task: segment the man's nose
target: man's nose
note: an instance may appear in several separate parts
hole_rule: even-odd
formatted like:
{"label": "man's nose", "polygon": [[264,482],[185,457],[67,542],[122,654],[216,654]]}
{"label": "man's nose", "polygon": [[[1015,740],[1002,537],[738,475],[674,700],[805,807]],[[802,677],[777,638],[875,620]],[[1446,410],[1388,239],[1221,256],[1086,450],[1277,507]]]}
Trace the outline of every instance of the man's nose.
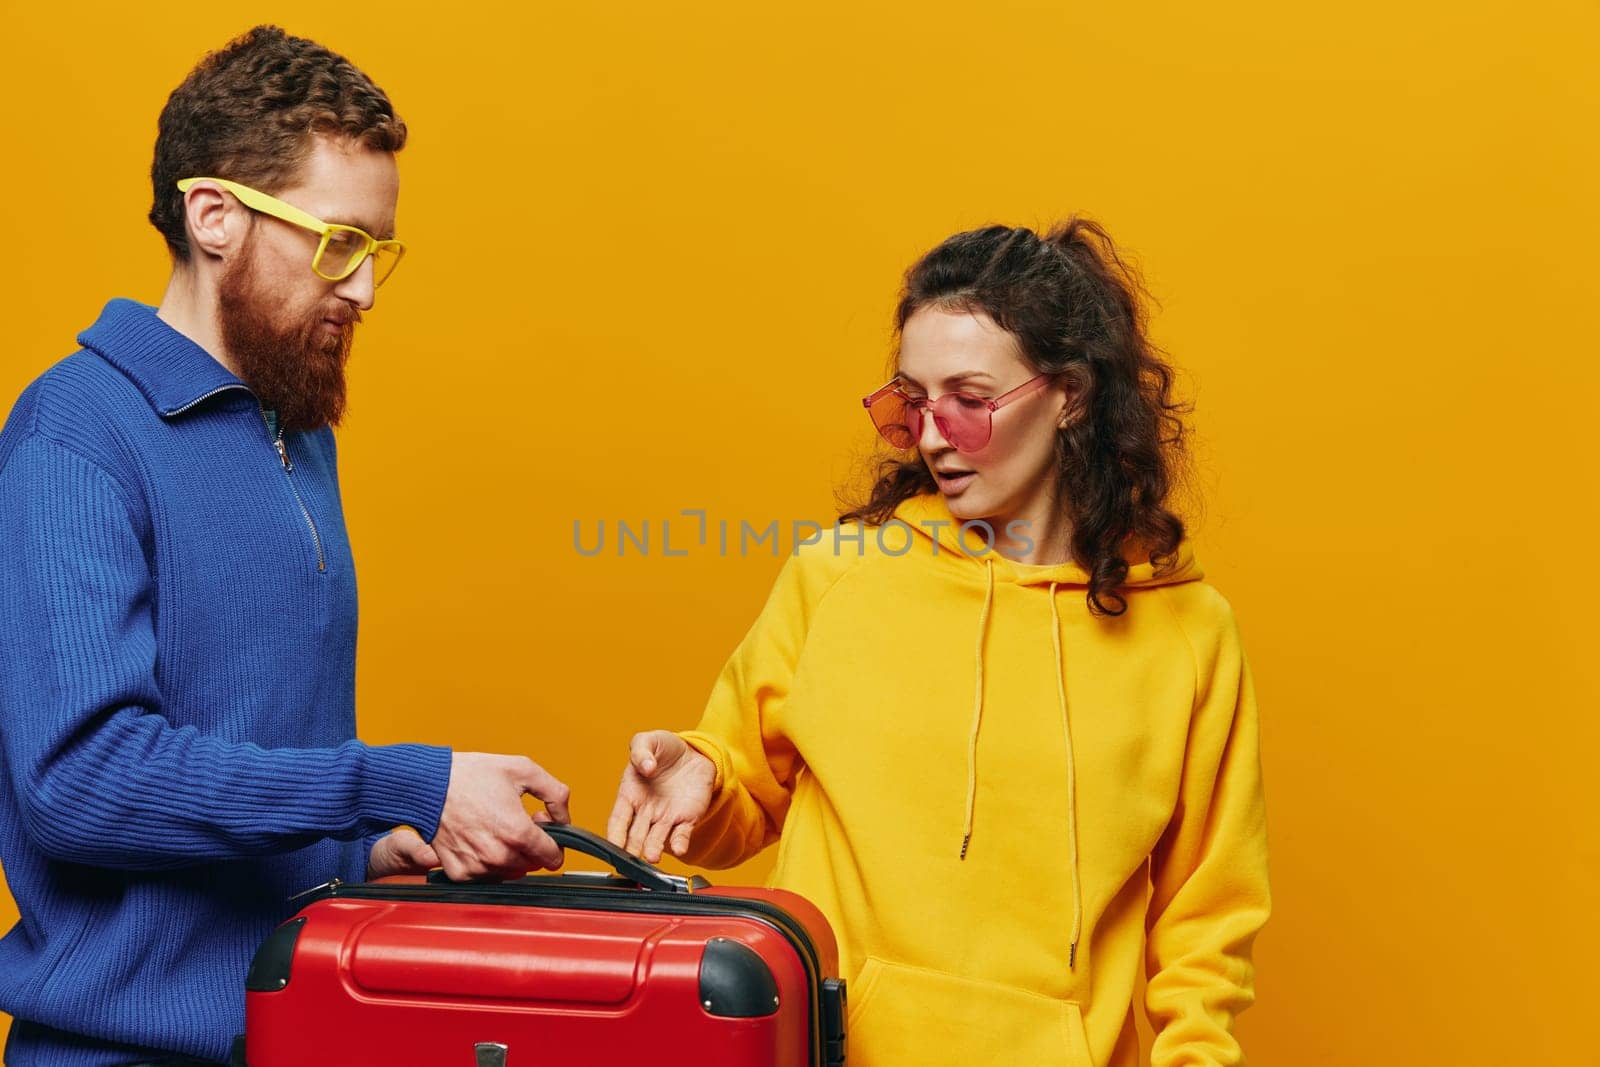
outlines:
{"label": "man's nose", "polygon": [[374,266],[373,257],[368,254],[354,272],[335,286],[334,293],[363,311],[368,310],[373,306],[375,299]]}

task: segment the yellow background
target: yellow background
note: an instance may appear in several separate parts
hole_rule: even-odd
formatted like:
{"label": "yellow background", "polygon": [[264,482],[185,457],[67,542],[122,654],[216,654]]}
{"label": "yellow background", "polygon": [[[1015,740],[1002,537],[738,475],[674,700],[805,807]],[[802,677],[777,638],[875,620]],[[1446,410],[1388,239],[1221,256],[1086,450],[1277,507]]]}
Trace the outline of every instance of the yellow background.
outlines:
{"label": "yellow background", "polygon": [[[1299,10],[1279,4],[822,3],[799,4],[211,5],[5,5],[0,84],[3,112],[0,411],[116,294],[158,300],[167,269],[160,239],[144,222],[155,119],[166,95],[204,50],[265,19],[343,50],[387,89],[412,127],[399,219],[412,252],[363,328],[352,367],[354,409],[341,438],[345,497],[362,580],[360,715],[365,737],[528,753],[573,785],[577,820],[601,827],[632,730],[688,726],[779,567],[771,556],[660,555],[660,522],[687,547],[697,507],[735,523],[822,519],[872,443],[857,398],[881,381],[899,272],[947,233],[992,221],[1043,225],[1074,210],[1097,216],[1141,260],[1161,304],[1153,323],[1198,401],[1202,562],[1240,613],[1264,711],[1276,916],[1258,945],[1260,1003],[1239,1024],[1254,1063],[1294,1066],[1591,1064],[1597,934],[1593,755],[1597,749],[1595,394],[1597,28],[1594,2],[1498,5],[1351,3]],[[578,556],[572,525],[652,520],[652,556]]]}

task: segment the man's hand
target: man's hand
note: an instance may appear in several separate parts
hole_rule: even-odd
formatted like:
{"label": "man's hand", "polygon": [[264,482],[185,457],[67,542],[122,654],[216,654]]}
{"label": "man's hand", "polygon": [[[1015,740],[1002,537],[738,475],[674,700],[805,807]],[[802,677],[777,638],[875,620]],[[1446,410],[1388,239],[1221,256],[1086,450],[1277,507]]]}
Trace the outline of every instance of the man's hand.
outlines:
{"label": "man's hand", "polygon": [[716,773],[714,763],[673,732],[657,730],[634,735],[630,747],[630,761],[623,774],[614,808],[608,823],[608,840],[653,863],[659,862],[664,846],[680,857],[687,851],[696,822],[709,810]]}
{"label": "man's hand", "polygon": [[564,824],[570,821],[568,810],[569,788],[528,758],[480,753],[455,753],[448,789],[437,832],[430,843],[447,876],[456,881],[516,878],[533,869],[557,869],[562,865],[563,852],[524,811],[521,798],[526,793],[544,801],[551,820]]}
{"label": "man's hand", "polygon": [[370,880],[386,877],[392,875],[425,873],[440,864],[437,854],[413,829],[402,827],[379,839],[370,852],[366,878]]}

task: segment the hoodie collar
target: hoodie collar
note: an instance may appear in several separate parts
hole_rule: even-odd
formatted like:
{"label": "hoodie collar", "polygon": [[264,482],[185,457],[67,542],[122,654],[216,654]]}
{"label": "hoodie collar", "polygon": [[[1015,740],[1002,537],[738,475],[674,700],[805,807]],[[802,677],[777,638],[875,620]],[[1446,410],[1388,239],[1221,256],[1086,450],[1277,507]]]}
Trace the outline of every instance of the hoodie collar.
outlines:
{"label": "hoodie collar", "polygon": [[[984,528],[973,525],[963,538],[961,531],[962,521],[952,515],[943,496],[934,492],[909,498],[896,507],[895,515],[927,543],[937,543],[937,552],[972,561],[980,567],[992,564],[994,579],[1026,586],[1063,586],[1087,588],[1090,575],[1075,562],[1039,565],[1015,562],[986,547]],[[1124,587],[1151,587],[1195,580],[1203,578],[1203,571],[1195,558],[1189,542],[1185,540],[1179,546],[1174,567],[1160,573],[1149,560],[1130,553],[1128,574],[1122,583]]]}
{"label": "hoodie collar", "polygon": [[96,322],[77,337],[80,344],[105,359],[128,377],[162,418],[180,415],[217,393],[233,390],[247,390],[247,386],[206,350],[159,318],[154,307],[120,297],[109,302]]}

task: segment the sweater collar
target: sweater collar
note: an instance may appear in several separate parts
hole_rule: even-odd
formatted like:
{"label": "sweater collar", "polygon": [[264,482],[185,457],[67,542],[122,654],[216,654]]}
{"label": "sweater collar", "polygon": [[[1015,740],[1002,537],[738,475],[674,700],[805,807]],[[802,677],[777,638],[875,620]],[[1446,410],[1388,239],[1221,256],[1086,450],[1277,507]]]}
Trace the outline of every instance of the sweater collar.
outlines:
{"label": "sweater collar", "polygon": [[159,318],[154,307],[131,300],[111,299],[96,322],[77,337],[79,343],[114,365],[138,387],[154,409],[164,418],[180,415],[216,393],[232,390],[248,390],[246,385],[206,350]]}

